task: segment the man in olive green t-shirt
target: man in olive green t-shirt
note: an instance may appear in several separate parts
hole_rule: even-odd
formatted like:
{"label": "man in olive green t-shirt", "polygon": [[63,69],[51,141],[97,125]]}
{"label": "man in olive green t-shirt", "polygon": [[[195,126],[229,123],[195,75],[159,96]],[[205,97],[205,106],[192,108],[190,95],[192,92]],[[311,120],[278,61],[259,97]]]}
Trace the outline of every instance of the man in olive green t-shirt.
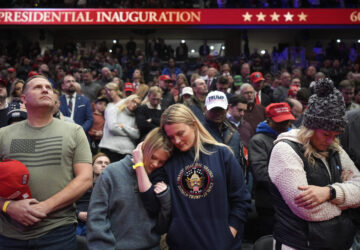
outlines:
{"label": "man in olive green t-shirt", "polygon": [[30,172],[29,186],[32,193],[32,198],[17,201],[0,198],[0,206],[3,210],[0,214],[0,250],[9,248],[24,249],[31,247],[38,249],[76,249],[75,225],[76,221],[74,202],[92,186],[91,151],[86,136],[82,128],[78,125],[65,122],[52,117],[52,112],[54,105],[54,94],[50,83],[44,76],[35,76],[27,81],[24,88],[22,99],[27,109],[28,119],[10,126],[0,129],[0,156],[4,158],[15,159],[23,162]]}

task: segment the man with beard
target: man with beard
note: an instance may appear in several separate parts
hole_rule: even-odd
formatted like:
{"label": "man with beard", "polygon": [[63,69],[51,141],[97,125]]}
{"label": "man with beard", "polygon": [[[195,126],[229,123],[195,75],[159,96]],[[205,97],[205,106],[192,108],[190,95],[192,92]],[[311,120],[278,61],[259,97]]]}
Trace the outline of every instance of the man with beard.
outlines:
{"label": "man with beard", "polygon": [[258,124],[263,121],[265,120],[265,108],[261,105],[255,103],[255,91],[252,85],[245,83],[241,85],[240,91],[240,95],[244,97],[247,101],[247,109],[245,112],[244,118],[251,126],[253,130],[253,133],[255,133]]}
{"label": "man with beard", "polygon": [[244,156],[243,147],[238,131],[234,128],[226,118],[227,111],[228,107],[228,102],[225,93],[218,91],[210,91],[206,98],[205,105],[205,117],[207,119],[203,123],[204,126],[208,131],[218,142],[223,143],[229,146],[233,150],[234,154],[240,165],[243,169],[245,178],[246,176],[246,161]]}
{"label": "man with beard", "polygon": [[93,118],[91,106],[90,101],[87,97],[77,94],[75,90],[75,79],[72,75],[68,75],[64,77],[61,87],[64,94],[60,98],[61,105],[60,106],[60,110],[63,114],[65,116],[69,117],[74,120],[76,124],[78,124],[83,127],[86,134],[93,124]]}

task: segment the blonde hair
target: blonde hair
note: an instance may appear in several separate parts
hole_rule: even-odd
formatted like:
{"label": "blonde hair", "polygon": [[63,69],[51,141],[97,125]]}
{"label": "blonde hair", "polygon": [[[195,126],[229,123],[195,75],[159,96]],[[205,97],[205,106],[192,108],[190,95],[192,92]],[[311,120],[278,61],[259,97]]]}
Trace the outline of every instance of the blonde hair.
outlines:
{"label": "blonde hair", "polygon": [[164,111],[161,117],[160,126],[163,130],[165,125],[170,124],[175,124],[182,123],[187,125],[193,128],[195,133],[195,140],[194,144],[195,154],[194,162],[199,160],[200,152],[204,153],[208,155],[214,153],[205,149],[204,144],[210,144],[219,146],[223,146],[227,148],[232,152],[231,148],[224,144],[217,142],[212,136],[204,127],[201,123],[193,113],[188,107],[182,104],[176,104],[172,105]]}
{"label": "blonde hair", "polygon": [[145,138],[144,142],[142,146],[143,155],[143,159],[145,167],[147,167],[149,163],[154,152],[160,149],[165,150],[163,151],[169,152],[168,153],[170,157],[173,151],[173,145],[169,139],[163,131],[163,130],[158,127],[150,131]]}
{"label": "blonde hair", "polygon": [[114,82],[109,82],[111,83],[107,83],[105,86],[105,88],[112,90],[115,90],[118,96],[122,98],[123,98],[123,94],[120,90],[118,84],[117,84]]}
{"label": "blonde hair", "polygon": [[154,86],[150,88],[146,97],[142,102],[142,104],[145,104],[149,102],[149,100],[148,96],[151,94],[161,94],[162,96],[163,92],[161,88],[157,86]]}
{"label": "blonde hair", "polygon": [[[315,134],[315,130],[306,128],[305,126],[301,126],[298,133],[297,137],[298,141],[302,144],[305,152],[304,151],[304,156],[310,164],[310,165],[314,166],[315,164],[315,158],[328,157],[328,152],[319,152],[311,143],[311,139],[314,134]],[[340,144],[338,139],[336,138],[330,146],[329,149],[335,150],[336,151],[340,151]]]}
{"label": "blonde hair", "polygon": [[119,113],[123,111],[131,101],[138,99],[140,99],[140,97],[138,95],[134,94],[129,96],[120,104],[122,105],[119,105],[118,110]]}
{"label": "blonde hair", "polygon": [[149,88],[149,86],[144,83],[140,83],[138,87],[136,93],[140,98],[141,99],[143,99],[147,92],[148,92]]}

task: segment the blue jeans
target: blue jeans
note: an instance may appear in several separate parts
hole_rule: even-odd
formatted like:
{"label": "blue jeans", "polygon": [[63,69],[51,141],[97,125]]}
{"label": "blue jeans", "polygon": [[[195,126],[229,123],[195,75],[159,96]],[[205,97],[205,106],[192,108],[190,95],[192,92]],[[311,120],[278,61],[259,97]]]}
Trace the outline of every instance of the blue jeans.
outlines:
{"label": "blue jeans", "polygon": [[76,234],[80,236],[86,236],[87,229],[86,227],[86,223],[79,221],[76,228]]}
{"label": "blue jeans", "polygon": [[19,240],[5,237],[0,234],[0,250],[7,250],[11,249],[15,250],[77,250],[76,240],[75,227],[74,223],[70,225],[62,226],[52,230],[48,233],[40,237],[28,240]]}

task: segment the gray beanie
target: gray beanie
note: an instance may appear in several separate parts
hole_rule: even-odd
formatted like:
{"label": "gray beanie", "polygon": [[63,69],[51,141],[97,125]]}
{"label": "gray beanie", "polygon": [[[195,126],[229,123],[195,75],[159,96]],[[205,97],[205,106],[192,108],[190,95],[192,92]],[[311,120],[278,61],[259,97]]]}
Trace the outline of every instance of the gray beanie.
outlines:
{"label": "gray beanie", "polygon": [[332,80],[326,78],[324,79],[319,79],[316,83],[314,87],[314,94],[309,98],[307,111],[305,111],[303,125],[310,129],[321,129],[329,131],[342,131],[346,124],[345,111],[345,103],[342,94],[335,88]]}

